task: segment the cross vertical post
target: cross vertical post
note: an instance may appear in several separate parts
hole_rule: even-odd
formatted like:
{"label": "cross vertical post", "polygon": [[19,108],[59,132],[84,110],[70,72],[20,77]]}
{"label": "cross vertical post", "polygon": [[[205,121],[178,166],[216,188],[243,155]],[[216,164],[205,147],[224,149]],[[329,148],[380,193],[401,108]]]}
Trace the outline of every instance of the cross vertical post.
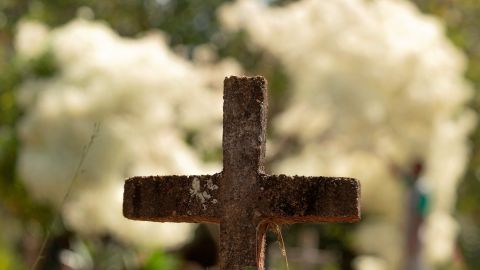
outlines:
{"label": "cross vertical post", "polygon": [[[261,258],[256,257],[263,256],[264,240],[264,232],[256,232],[260,222],[259,216],[255,216],[256,193],[252,192],[252,187],[256,187],[258,175],[264,172],[264,167],[266,132],[267,94],[265,81],[262,77],[244,78],[231,77],[224,80],[223,156],[223,175],[220,189],[223,205],[223,214],[220,225],[220,236],[222,240],[220,244],[220,269],[240,269],[246,265],[255,266],[258,260],[264,262]],[[256,241],[259,236],[261,241]]]}

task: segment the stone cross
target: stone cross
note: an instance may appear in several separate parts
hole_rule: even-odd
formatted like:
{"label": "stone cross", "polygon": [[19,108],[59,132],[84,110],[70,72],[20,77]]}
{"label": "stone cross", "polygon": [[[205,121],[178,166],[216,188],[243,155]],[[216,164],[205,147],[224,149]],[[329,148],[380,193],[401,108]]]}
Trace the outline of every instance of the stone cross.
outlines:
{"label": "stone cross", "polygon": [[265,233],[269,223],[284,224],[311,222],[352,222],[360,220],[360,183],[352,178],[273,175],[265,174],[264,167],[266,137],[267,93],[266,80],[262,77],[230,77],[224,79],[223,131],[223,172],[211,175],[134,177],[126,180],[124,190],[123,213],[128,219],[162,222],[220,223],[219,268],[223,270],[242,270],[251,268],[264,269]]}

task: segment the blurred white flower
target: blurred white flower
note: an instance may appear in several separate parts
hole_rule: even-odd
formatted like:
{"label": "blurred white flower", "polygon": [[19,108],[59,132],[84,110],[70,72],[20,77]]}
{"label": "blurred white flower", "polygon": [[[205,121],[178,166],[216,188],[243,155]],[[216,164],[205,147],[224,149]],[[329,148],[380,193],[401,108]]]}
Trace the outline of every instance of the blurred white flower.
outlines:
{"label": "blurred white flower", "polygon": [[[395,250],[401,253],[405,236],[406,186],[399,171],[407,172],[418,159],[425,165],[421,178],[431,189],[429,196],[431,200],[430,212],[440,211],[448,217],[455,201],[455,191],[468,159],[468,134],[475,123],[475,116],[465,106],[473,90],[463,76],[466,62],[464,56],[445,36],[443,25],[435,18],[421,14],[410,2],[398,0],[349,0],[327,1],[303,0],[283,6],[271,7],[260,1],[240,0],[222,7],[218,15],[225,28],[234,31],[244,29],[252,43],[277,58],[289,77],[291,89],[289,105],[272,123],[278,138],[287,138],[298,142],[299,147],[284,159],[272,164],[276,173],[349,176],[360,178],[362,185],[362,211],[375,217],[367,226],[382,226],[389,224],[389,241],[377,241],[381,232],[371,233],[369,237],[360,237],[365,231],[363,224],[357,233],[359,241],[377,242],[373,245],[357,245],[361,252],[378,254],[388,269],[400,269],[402,258],[386,254],[384,250]],[[450,233],[436,235],[439,241],[452,250],[455,231],[451,227],[445,227]],[[444,251],[443,256],[425,256],[426,264],[433,265],[447,261],[451,258]],[[434,252],[427,236],[422,244],[426,255]],[[284,150],[278,140],[271,143],[274,152]],[[424,229],[428,231],[433,228],[428,221]]]}
{"label": "blurred white flower", "polygon": [[452,258],[454,255],[454,247],[451,243],[456,241],[457,231],[458,233],[458,227],[457,223],[452,216],[447,213],[449,212],[436,211],[428,217],[424,230],[422,230],[421,235],[427,248],[424,251],[424,256],[430,261],[438,263],[437,267],[442,265],[440,263],[445,261],[445,258]]}
{"label": "blurred white flower", "polygon": [[[84,233],[109,233],[128,241],[148,246],[174,246],[189,238],[193,224],[165,224],[129,221],[124,218],[121,211],[122,207],[123,181],[130,176],[158,174],[195,174],[216,172],[221,170],[219,162],[209,163],[204,160],[205,152],[220,148],[222,121],[222,86],[211,82],[230,74],[240,73],[240,68],[230,60],[216,64],[205,62],[195,64],[176,55],[170,50],[160,33],[151,33],[140,39],[121,38],[104,24],[77,19],[69,24],[45,33],[59,67],[58,73],[50,78],[26,80],[19,90],[19,102],[25,113],[19,125],[21,144],[18,165],[20,177],[34,196],[58,205],[62,200],[82,153],[82,149],[88,142],[92,132],[94,123],[101,123],[99,133],[86,159],[77,183],[63,210],[63,217],[69,227]],[[18,53],[21,57],[26,52],[19,49]]]}
{"label": "blurred white flower", "polygon": [[47,49],[48,45],[48,28],[44,25],[35,21],[25,20],[21,20],[17,25],[16,33],[14,43],[15,50],[25,59],[31,59],[39,56],[43,52]]}

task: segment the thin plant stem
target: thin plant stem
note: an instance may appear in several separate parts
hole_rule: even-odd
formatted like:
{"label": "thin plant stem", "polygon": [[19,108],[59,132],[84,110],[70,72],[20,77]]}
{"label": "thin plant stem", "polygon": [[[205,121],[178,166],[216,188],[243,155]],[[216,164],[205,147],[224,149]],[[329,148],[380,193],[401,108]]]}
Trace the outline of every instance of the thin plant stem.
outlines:
{"label": "thin plant stem", "polygon": [[80,173],[87,156],[95,140],[98,135],[100,128],[100,123],[95,122],[92,134],[89,140],[88,144],[83,147],[81,156],[66,192],[63,197],[60,207],[55,213],[53,219],[48,226],[37,257],[31,269],[31,270],[35,270],[38,264],[43,258],[43,253],[46,247],[47,242],[50,238],[51,232],[56,223],[60,220],[61,214],[61,210],[65,204],[71,193]]}
{"label": "thin plant stem", "polygon": [[279,242],[280,250],[281,248],[281,253],[284,258],[286,266],[286,269],[289,270],[289,266],[288,261],[286,249],[280,226],[278,224],[274,223],[269,223],[268,225],[275,233],[277,237],[277,241]]}
{"label": "thin plant stem", "polygon": [[287,255],[286,248],[282,234],[281,229],[279,225],[275,223],[270,221],[266,221],[266,222],[259,225],[257,229],[257,244],[256,242],[257,248],[257,265],[260,265],[260,252],[261,248],[260,246],[262,241],[261,240],[261,236],[258,234],[260,230],[261,234],[266,233],[270,230],[274,232],[276,236],[279,243],[280,248],[283,259],[284,258],[286,266],[286,269],[289,270],[289,267]]}

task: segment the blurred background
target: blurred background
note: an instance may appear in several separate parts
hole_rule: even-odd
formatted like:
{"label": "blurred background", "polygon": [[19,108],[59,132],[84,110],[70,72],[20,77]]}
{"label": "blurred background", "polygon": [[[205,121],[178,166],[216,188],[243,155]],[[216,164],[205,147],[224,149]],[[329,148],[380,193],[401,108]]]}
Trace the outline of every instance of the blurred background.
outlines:
{"label": "blurred background", "polygon": [[[480,3],[473,0],[419,0],[253,1],[118,0],[106,1],[80,0],[1,0],[0,8],[0,269],[215,269],[219,228],[213,225],[170,224],[130,221],[123,218],[121,210],[124,179],[134,175],[215,173],[221,170],[222,101],[223,77],[230,75],[263,75],[268,79],[270,100],[267,153],[267,172],[274,173],[355,177],[362,182],[362,221],[355,224],[310,224],[281,226],[289,269],[480,269],[480,142],[478,120],[480,80]],[[278,234],[268,233],[267,269],[287,269]]]}

